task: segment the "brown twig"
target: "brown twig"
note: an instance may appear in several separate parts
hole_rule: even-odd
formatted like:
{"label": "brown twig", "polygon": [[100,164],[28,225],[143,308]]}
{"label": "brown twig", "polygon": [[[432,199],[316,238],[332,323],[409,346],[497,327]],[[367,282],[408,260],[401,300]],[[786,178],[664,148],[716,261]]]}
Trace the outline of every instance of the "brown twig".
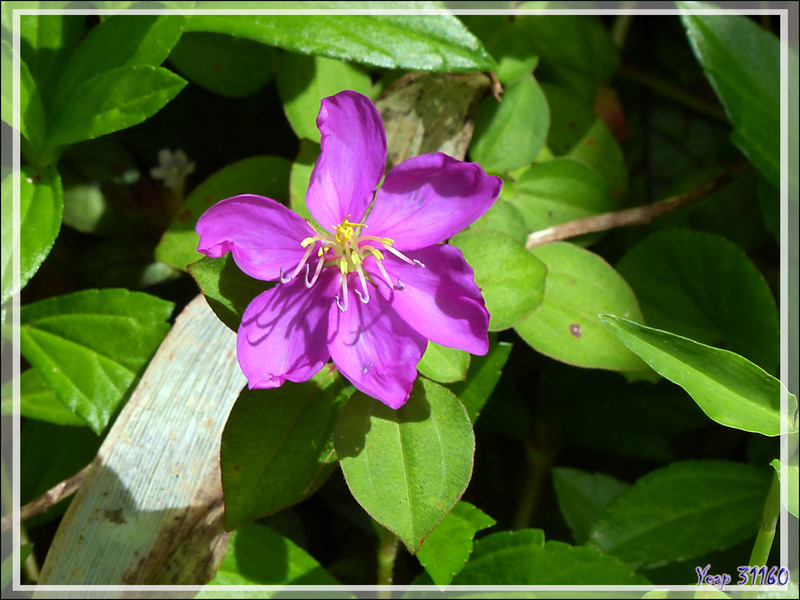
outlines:
{"label": "brown twig", "polygon": [[695,189],[648,205],[640,206],[620,211],[596,215],[568,222],[528,234],[526,249],[542,244],[567,239],[581,235],[626,226],[649,224],[653,219],[666,213],[706,197],[726,185],[752,166],[748,161],[744,160],[735,164],[722,174]]}
{"label": "brown twig", "polygon": [[[20,522],[25,521],[38,514],[42,513],[55,504],[72,494],[79,488],[91,466],[90,464],[70,478],[61,482],[36,499],[25,505],[20,508]],[[3,515],[0,530],[4,532],[12,527],[13,519],[13,513]]]}

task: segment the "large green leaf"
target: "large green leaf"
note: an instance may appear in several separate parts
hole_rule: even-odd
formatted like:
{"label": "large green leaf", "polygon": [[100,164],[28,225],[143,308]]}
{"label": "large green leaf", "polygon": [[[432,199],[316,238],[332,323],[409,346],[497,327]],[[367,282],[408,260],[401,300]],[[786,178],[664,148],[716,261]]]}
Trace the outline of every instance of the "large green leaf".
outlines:
{"label": "large green leaf", "polygon": [[416,556],[436,585],[448,585],[469,559],[473,549],[473,538],[478,531],[495,525],[496,521],[476,507],[464,501],[460,501],[438,526],[429,534]]}
{"label": "large green leaf", "polygon": [[645,370],[645,365],[604,328],[598,317],[601,312],[616,312],[638,320],[642,319],[636,297],[622,277],[598,255],[570,243],[557,242],[534,247],[530,252],[547,266],[547,274],[544,285],[544,296],[539,306],[523,320],[515,323],[515,329],[526,342],[541,353],[566,363],[583,367],[619,370]]}
{"label": "large green leaf", "polygon": [[277,73],[277,85],[286,115],[293,129],[298,137],[320,142],[320,133],[316,125],[316,119],[320,109],[322,99],[344,90],[351,90],[368,95],[372,86],[368,73],[361,67],[342,61],[319,56],[308,56],[292,53],[284,53]]}
{"label": "large green leaf", "polygon": [[95,77],[118,67],[140,65],[159,66],[167,57],[179,39],[187,22],[187,17],[180,15],[143,15],[128,14],[110,16],[92,29],[69,59],[59,80],[53,103],[55,113],[64,111],[64,105],[81,84]]}
{"label": "large green leaf", "polygon": [[442,521],[463,494],[471,477],[474,451],[474,437],[470,420],[463,406],[450,391],[421,377],[415,384],[408,402],[396,411],[361,393],[355,394],[342,412],[335,429],[335,446],[345,478],[353,496],[372,517],[400,538],[412,554],[417,552],[426,536]]}
{"label": "large green leaf", "polygon": [[542,262],[526,251],[522,245],[507,235],[493,231],[467,231],[453,238],[452,243],[462,251],[467,261],[474,271],[476,283],[481,290],[490,316],[489,331],[497,331],[509,328],[536,308],[542,300],[546,270]]}
{"label": "large green leaf", "polygon": [[82,418],[98,434],[102,432],[169,328],[165,321],[172,314],[173,304],[146,294],[116,289],[84,291],[41,301],[23,306],[20,311],[20,348],[23,355],[41,374],[60,400],[68,409]]}
{"label": "large green leaf", "polygon": [[[23,167],[19,175],[20,199],[19,230],[14,232],[12,181],[13,172],[2,181],[2,298],[0,304],[4,304],[14,294],[20,291],[39,268],[49,253],[60,230],[63,207],[63,195],[59,173],[53,166],[40,171],[31,167]],[[18,288],[13,286],[12,253],[15,249],[19,252],[20,270]]]}
{"label": "large green leaf", "polygon": [[453,580],[453,585],[563,585],[567,586],[582,585],[645,585],[649,582],[640,575],[634,574],[631,568],[610,556],[603,556],[595,550],[584,547],[573,547],[557,541],[545,542],[543,530],[523,529],[518,531],[499,532],[485,537],[476,542],[473,556],[464,568]]}
{"label": "large green leaf", "polygon": [[[20,60],[19,84],[20,88],[20,104],[19,108],[20,120],[20,133],[28,142],[35,152],[41,148],[45,136],[46,120],[44,109],[40,92],[25,62]],[[1,43],[2,47],[2,120],[13,127],[14,125],[13,98],[12,94],[14,87],[12,78],[13,72],[13,55],[11,46],[4,38]],[[35,156],[29,156],[28,159],[35,159]]]}
{"label": "large green leaf", "polygon": [[504,85],[510,83],[532,72],[538,63],[538,55],[533,46],[531,38],[521,26],[521,21],[519,17],[511,19],[506,15],[465,15],[460,17],[464,23],[481,41],[489,52],[498,62],[496,73],[499,81]]}
{"label": "large green leaf", "polygon": [[284,202],[288,199],[290,163],[281,157],[271,156],[256,156],[233,163],[215,173],[194,189],[170,224],[155,252],[156,259],[181,270],[186,270],[188,265],[203,258],[203,254],[197,252],[199,236],[194,229],[200,216],[213,205],[226,198],[242,194],[254,194],[268,197],[279,202]]}
{"label": "large green leaf", "polygon": [[553,484],[560,510],[571,531],[576,543],[583,544],[587,541],[592,523],[613,499],[629,487],[629,484],[604,473],[591,473],[577,469],[563,467],[552,469]]}
{"label": "large green leaf", "polygon": [[[681,18],[691,46],[733,125],[732,141],[775,187],[780,187],[780,42],[775,35],[765,30],[747,16],[723,14],[683,14]],[[685,11],[714,7],[708,3],[680,1],[675,4]]]}
{"label": "large green leaf", "polygon": [[189,32],[183,36],[170,54],[169,60],[184,77],[217,94],[235,98],[247,97],[258,91],[274,77],[280,58],[280,50],[250,40],[221,34],[202,32]]}
{"label": "large green leaf", "polygon": [[480,105],[476,116],[474,136],[470,149],[470,156],[472,160],[479,163],[487,172],[500,173],[517,169],[533,161],[544,146],[546,140],[550,122],[550,113],[546,97],[533,76],[527,76],[506,87],[501,103],[491,96],[486,98]]}
{"label": "large green leaf", "polygon": [[[299,53],[318,55],[388,68],[401,68],[432,71],[478,71],[493,70],[497,65],[473,35],[453,15],[315,15],[195,15],[189,25],[189,30],[227,33]],[[352,4],[345,2],[306,2],[302,8],[352,9]],[[372,5],[378,8],[400,7],[404,9],[434,7],[433,3],[419,2],[413,4],[383,2]],[[262,8],[261,3],[240,3],[239,8],[253,7]],[[280,3],[273,3],[269,8],[280,7]],[[287,4],[287,9],[297,5]],[[203,6],[214,6],[213,2]]]}
{"label": "large green leaf", "polygon": [[759,271],[742,250],[721,236],[696,231],[673,229],[653,234],[632,248],[617,264],[617,269],[633,289],[640,303],[644,317],[650,326],[679,334],[708,345],[721,346],[745,356],[769,372],[775,372],[778,366],[780,343],[778,311],[768,285]]}
{"label": "large green leaf", "polygon": [[[213,586],[284,585],[339,585],[339,582],[310,555],[290,540],[264,525],[246,524],[231,534],[226,555],[215,578],[195,598],[237,598],[241,596],[242,591],[216,591]],[[279,589],[274,591],[256,592],[247,593],[248,597],[270,598],[279,593]]]}
{"label": "large green leaf", "polygon": [[106,71],[78,85],[72,95],[65,99],[60,111],[54,115],[47,143],[52,147],[66,145],[93,138],[127,128],[142,122],[156,113],[182,90],[187,82],[167,69],[146,65],[129,65]]}
{"label": "large green leaf", "polygon": [[521,175],[513,186],[514,194],[511,201],[523,216],[529,231],[535,232],[559,224],[600,213],[613,211],[616,204],[612,197],[610,187],[596,171],[580,162],[566,158],[562,158],[535,164]]}
{"label": "large green leaf", "polygon": [[340,410],[354,390],[334,371],[325,368],[311,381],[268,390],[244,390],[238,399],[228,419],[222,438],[221,461],[226,510],[227,529],[234,529],[243,523],[278,511],[308,497],[322,484],[335,466],[333,443],[333,427]]}
{"label": "large green leaf", "polygon": [[643,566],[652,567],[726,548],[755,535],[770,481],[771,470],[731,462],[707,460],[678,462],[647,474],[613,500],[593,524],[588,545],[604,553],[614,556],[636,568]]}
{"label": "large green leaf", "polygon": [[781,422],[791,432],[798,431],[797,422],[788,423],[782,419],[780,409],[781,395],[786,393],[790,418],[796,412],[797,398],[785,390],[779,381],[745,358],[732,352],[711,347],[668,332],[644,326],[617,316],[603,315],[601,319],[611,332],[662,376],[683,387],[710,418],[723,425],[768,436],[781,435]]}

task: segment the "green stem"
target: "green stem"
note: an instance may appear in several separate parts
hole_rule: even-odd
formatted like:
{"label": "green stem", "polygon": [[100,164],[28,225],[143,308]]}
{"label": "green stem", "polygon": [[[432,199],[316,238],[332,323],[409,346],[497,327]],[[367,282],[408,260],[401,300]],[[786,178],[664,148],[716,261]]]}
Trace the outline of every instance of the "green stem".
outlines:
{"label": "green stem", "polygon": [[[542,490],[552,465],[555,455],[552,449],[543,444],[528,440],[526,444],[526,466],[524,487],[518,504],[513,526],[515,530],[528,527],[535,513]],[[536,437],[539,441],[547,436],[540,435]],[[539,434],[545,434],[542,430]]]}
{"label": "green stem", "polygon": [[780,487],[777,472],[773,477],[767,497],[762,518],[749,563],[750,566],[766,566],[775,535],[777,523],[780,512]]}
{"label": "green stem", "polygon": [[[622,49],[625,43],[633,18],[633,13],[628,14],[620,14],[615,17],[611,31],[611,40],[618,49]],[[633,8],[634,2],[622,2],[620,8]]]}
{"label": "green stem", "polygon": [[[376,523],[376,529],[378,530],[379,540],[377,559],[378,564],[377,569],[377,585],[392,585],[394,565],[397,554],[399,540],[396,535]],[[377,598],[391,598],[391,590],[379,590],[377,594]]]}
{"label": "green stem", "polygon": [[656,76],[651,75],[629,65],[623,65],[620,71],[621,74],[647,87],[664,96],[728,125],[729,121],[723,110],[717,105],[706,102],[673,83]]}

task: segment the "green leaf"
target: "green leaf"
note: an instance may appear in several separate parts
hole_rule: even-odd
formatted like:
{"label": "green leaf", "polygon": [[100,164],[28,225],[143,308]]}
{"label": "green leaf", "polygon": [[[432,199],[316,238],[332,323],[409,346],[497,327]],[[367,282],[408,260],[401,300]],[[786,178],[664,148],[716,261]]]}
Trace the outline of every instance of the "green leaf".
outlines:
{"label": "green leaf", "polygon": [[167,69],[145,65],[132,65],[112,69],[81,83],[64,103],[61,111],[54,115],[53,123],[47,143],[52,147],[70,144],[87,139],[91,139],[133,126],[147,119],[157,112],[181,91],[187,82]]}
{"label": "green leaf", "polygon": [[233,530],[243,523],[276,512],[307,498],[324,482],[335,466],[333,443],[333,427],[340,410],[354,390],[335,371],[325,368],[310,381],[267,390],[243,390],[229,416],[222,438],[221,461],[227,528]]}
{"label": "green leaf", "polygon": [[568,154],[573,148],[587,133],[594,124],[597,118],[592,109],[591,105],[580,98],[572,91],[565,87],[542,81],[541,86],[547,100],[551,116],[547,142],[548,148],[557,156]]}
{"label": "green leaf", "polygon": [[469,415],[471,422],[474,424],[481,410],[492,393],[500,378],[504,366],[511,351],[512,344],[505,342],[497,342],[496,334],[489,334],[490,343],[488,353],[483,356],[472,356],[466,380],[447,386],[463,403]]}
{"label": "green leaf", "polygon": [[481,290],[490,316],[489,331],[497,331],[509,328],[533,311],[542,300],[546,270],[543,263],[526,251],[523,246],[506,235],[490,231],[467,232],[454,236],[452,243],[462,251],[465,258],[474,271],[476,283]]}
{"label": "green leaf", "polygon": [[797,518],[800,510],[798,506],[798,470],[797,457],[790,458],[789,465],[784,465],[779,459],[775,459],[770,462],[770,466],[774,468],[780,481],[782,476],[785,480],[785,488],[787,491],[787,502],[785,506],[790,513]]}
{"label": "green leaf", "polygon": [[642,319],[636,298],[624,279],[598,255],[570,243],[557,242],[534,247],[529,251],[546,265],[547,275],[544,285],[544,295],[539,307],[523,320],[515,324],[516,332],[536,350],[550,357],[575,366],[616,370],[644,370],[645,366],[641,361],[604,328],[598,317],[598,313],[615,312],[638,320]]}
{"label": "green leaf", "polygon": [[577,143],[569,153],[569,157],[595,169],[605,180],[610,187],[614,198],[619,198],[625,195],[628,185],[628,174],[621,148],[606,125],[601,119],[597,118],[581,140]]}
{"label": "green leaf", "polygon": [[464,493],[471,477],[474,451],[474,436],[469,418],[463,406],[450,391],[421,377],[416,381],[408,402],[396,411],[361,393],[355,394],[342,412],[335,428],[335,446],[345,478],[353,496],[374,519],[399,537],[411,553],[415,554],[428,534],[441,522]]}
{"label": "green leaf", "polygon": [[[780,436],[782,419],[780,410],[781,394],[787,394],[788,414],[793,416],[797,406],[797,398],[785,390],[779,381],[748,360],[730,351],[717,349],[668,332],[643,326],[617,316],[603,315],[600,320],[629,348],[636,353],[661,375],[685,389],[705,413],[713,420],[723,425],[768,436]],[[788,423],[783,420],[790,433],[798,430],[796,422]]]}
{"label": "green leaf", "polygon": [[[45,421],[59,425],[82,426],[87,425],[82,419],[71,412],[60,403],[52,390],[47,384],[39,371],[35,369],[28,369],[21,373],[19,381],[20,389],[20,416]],[[12,380],[2,385],[2,415],[13,415]]]}
{"label": "green leaf", "polygon": [[233,331],[238,331],[244,312],[249,304],[256,296],[270,288],[274,283],[266,282],[249,277],[238,268],[231,254],[227,254],[218,258],[212,258],[206,257],[199,261],[189,265],[188,270],[203,293],[209,305],[218,317]]}
{"label": "green leaf", "polygon": [[557,541],[545,542],[543,530],[523,529],[492,534],[476,541],[474,555],[453,581],[453,585],[568,585],[641,585],[649,583],[643,576],[634,574],[630,567],[609,556],[604,556],[592,549],[584,547],[573,547]]}
{"label": "green leaf", "polygon": [[613,500],[593,524],[588,545],[599,551],[616,557],[634,567],[647,566],[652,567],[726,548],[755,535],[770,481],[771,473],[762,468],[731,462],[707,460],[677,462],[647,474]]}
{"label": "green leaf", "polygon": [[214,33],[198,32],[189,32],[182,37],[169,56],[169,60],[184,77],[217,94],[234,98],[242,98],[252,95],[273,79],[281,56],[277,49],[246,39]]}
{"label": "green leaf", "polygon": [[221,200],[242,194],[252,194],[265,196],[282,203],[288,199],[290,163],[285,159],[274,156],[258,156],[245,159],[231,164],[212,175],[193,190],[170,224],[155,252],[156,259],[184,272],[189,264],[204,258],[203,254],[197,252],[199,237],[195,230],[197,220],[209,208]]}
{"label": "green leaf", "polygon": [[54,112],[59,113],[68,110],[65,104],[81,85],[94,77],[120,67],[141,66],[159,66],[167,57],[180,38],[188,18],[181,15],[144,15],[126,14],[110,16],[92,29],[69,59],[60,78],[53,103]]}
{"label": "green leaf", "polygon": [[[509,236],[519,243],[524,245],[527,240],[529,230],[522,214],[515,204],[505,199],[502,190],[501,194],[489,210],[469,227],[469,232],[475,232],[483,230],[498,232]],[[503,189],[511,189],[506,181]]]}
{"label": "green leaf", "polygon": [[[495,69],[496,64],[476,39],[454,15],[318,15],[253,15],[241,16],[219,15],[195,15],[189,25],[189,30],[225,33],[242,37],[302,54],[325,56],[386,68],[400,68],[430,71],[486,71]],[[325,2],[320,4],[306,3],[304,8],[352,9],[352,5],[346,2]],[[381,9],[394,7],[423,9],[434,5],[424,2],[415,4],[382,2],[377,4]]]}
{"label": "green leaf", "polygon": [[[227,552],[216,576],[195,598],[235,598],[240,596],[241,591],[216,591],[210,586],[227,585],[233,586],[262,585],[337,585],[340,583],[310,555],[287,538],[277,533],[268,527],[256,524],[247,524],[232,532],[229,539]],[[276,590],[269,592],[248,593],[248,596],[269,598],[281,592]]]}
{"label": "green leaf", "polygon": [[[60,177],[55,167],[50,167],[40,170],[29,167],[23,167],[19,175],[20,197],[19,231],[14,231],[12,183],[13,172],[2,181],[2,301],[2,305],[13,295],[20,291],[37,271],[49,253],[60,230],[63,207],[63,196]],[[18,287],[14,287],[12,277],[12,254],[15,250],[19,252],[20,270]]]}
{"label": "green leaf", "polygon": [[115,289],[84,291],[41,301],[21,307],[20,349],[25,358],[37,369],[65,406],[84,420],[98,435],[103,431],[119,405],[169,329],[166,321],[172,313],[173,304],[146,294]]}
{"label": "green leaf", "polygon": [[612,197],[610,188],[600,175],[590,167],[569,158],[561,158],[533,165],[521,175],[514,185],[514,194],[511,201],[523,216],[529,231],[535,232],[556,225],[581,218],[614,210],[616,203]]}
{"label": "green leaf", "polygon": [[673,229],[653,234],[632,248],[617,264],[617,269],[631,286],[639,300],[644,316],[649,326],[670,331],[708,345],[721,346],[745,356],[769,372],[777,372],[780,343],[778,311],[768,285],[759,271],[743,251],[723,237],[698,231]]}
{"label": "green leaf", "polygon": [[[20,94],[20,134],[24,136],[35,151],[40,149],[45,138],[46,119],[41,96],[34,80],[25,62],[20,59],[20,72],[19,76]],[[13,100],[12,92],[14,88],[12,78],[13,73],[12,52],[12,47],[6,40],[2,40],[2,120],[13,127],[14,123]]]}
{"label": "green leaf", "polygon": [[552,469],[553,484],[560,510],[570,528],[575,542],[582,545],[587,541],[592,523],[614,498],[627,489],[630,485],[611,476],[601,473],[591,473],[575,469],[562,467]]}
{"label": "green leaf", "polygon": [[479,106],[475,121],[475,128],[469,156],[489,173],[501,173],[514,170],[533,161],[544,146],[550,122],[550,114],[546,97],[533,76],[527,76],[506,87],[501,103],[491,96],[485,99]]}
{"label": "green leaf", "polygon": [[470,363],[470,354],[462,350],[445,347],[429,341],[426,351],[418,364],[418,369],[421,374],[435,381],[442,383],[451,383],[465,380]]}
{"label": "green leaf", "polygon": [[538,63],[538,56],[531,42],[531,38],[521,27],[519,18],[510,19],[506,16],[480,15],[465,15],[460,17],[464,23],[481,41],[489,52],[498,62],[496,73],[498,79],[503,85],[508,84],[532,72]]}
{"label": "green leaf", "polygon": [[436,585],[449,585],[453,578],[464,566],[472,553],[474,536],[479,531],[495,525],[496,521],[476,507],[464,501],[460,501],[438,526],[430,534],[425,540],[417,555],[420,562]]}
{"label": "green leaf", "polygon": [[[731,140],[774,186],[780,187],[780,46],[778,38],[745,15],[722,15],[682,14],[681,19],[691,46],[733,125]],[[676,2],[679,9],[688,10],[713,7],[707,3],[695,2]]]}
{"label": "green leaf", "polygon": [[344,90],[352,90],[369,96],[371,85],[370,76],[363,68],[343,61],[317,56],[307,56],[286,52],[282,57],[277,76],[277,85],[287,118],[297,136],[319,143],[321,138],[316,122],[322,99]]}

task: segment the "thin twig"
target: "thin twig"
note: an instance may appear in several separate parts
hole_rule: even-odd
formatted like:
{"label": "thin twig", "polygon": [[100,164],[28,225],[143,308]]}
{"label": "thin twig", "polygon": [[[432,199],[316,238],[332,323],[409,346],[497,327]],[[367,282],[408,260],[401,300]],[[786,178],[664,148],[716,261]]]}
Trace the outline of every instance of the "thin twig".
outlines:
{"label": "thin twig", "polygon": [[530,233],[526,242],[526,249],[542,244],[566,239],[590,233],[628,226],[649,224],[653,219],[675,209],[697,201],[706,197],[723,187],[751,167],[750,163],[745,160],[735,164],[724,173],[695,189],[648,205],[640,206],[620,211],[596,215],[568,222],[542,230]]}
{"label": "thin twig", "polygon": [[[73,476],[68,479],[61,482],[49,490],[43,495],[20,508],[20,521],[23,522],[34,516],[42,513],[52,506],[75,492],[81,485],[91,465],[90,464]],[[4,532],[12,527],[13,519],[13,512],[3,516],[0,530]]]}

